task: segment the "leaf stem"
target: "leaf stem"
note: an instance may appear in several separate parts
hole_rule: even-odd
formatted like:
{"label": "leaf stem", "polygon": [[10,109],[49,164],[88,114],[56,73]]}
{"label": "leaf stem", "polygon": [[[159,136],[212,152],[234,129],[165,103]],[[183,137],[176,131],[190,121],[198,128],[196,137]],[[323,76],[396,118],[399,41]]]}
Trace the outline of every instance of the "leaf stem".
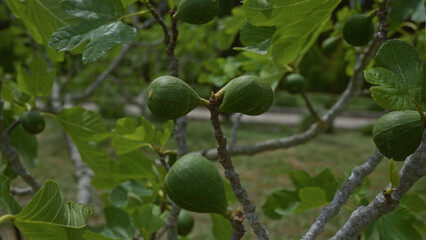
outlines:
{"label": "leaf stem", "polygon": [[123,16],[118,19],[121,21],[126,18],[131,18],[131,17],[143,15],[143,14],[151,12],[148,10],[144,10],[142,11],[141,11],[134,13]]}
{"label": "leaf stem", "polygon": [[13,221],[15,220],[15,216],[10,214],[7,214],[0,217],[0,224],[1,224],[6,221],[8,221],[8,220],[12,222]]}

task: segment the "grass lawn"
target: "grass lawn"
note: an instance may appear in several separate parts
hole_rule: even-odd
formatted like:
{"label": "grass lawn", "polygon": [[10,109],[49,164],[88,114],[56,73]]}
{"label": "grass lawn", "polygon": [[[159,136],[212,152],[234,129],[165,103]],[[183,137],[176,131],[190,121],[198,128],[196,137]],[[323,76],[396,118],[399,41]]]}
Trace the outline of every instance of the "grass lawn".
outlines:
{"label": "grass lawn", "polygon": [[[272,151],[250,156],[237,156],[232,158],[237,172],[239,172],[242,184],[247,190],[250,197],[255,201],[260,219],[268,227],[272,239],[299,239],[308,229],[320,212],[321,208],[287,216],[277,221],[268,219],[262,212],[261,207],[267,196],[273,190],[279,188],[286,188],[290,190],[294,188],[288,174],[294,170],[304,170],[311,174],[315,175],[326,168],[330,168],[335,176],[343,179],[345,173],[355,166],[363,163],[367,157],[373,153],[375,148],[372,139],[358,132],[337,131],[335,134],[329,135],[324,134],[306,144],[287,149]],[[47,128],[39,137],[39,166],[32,171],[39,181],[43,182],[47,177],[59,181],[63,194],[70,199],[74,201],[76,180],[73,175],[73,166],[68,156],[59,127],[48,121]],[[237,138],[237,144],[247,144],[262,140],[287,136],[297,131],[285,126],[274,126],[248,125],[242,124],[239,130]],[[205,122],[190,122],[187,135],[191,152],[215,147],[216,144],[211,126]],[[370,201],[379,192],[383,190],[389,181],[387,175],[388,160],[384,159],[377,169],[369,178],[371,182],[371,187],[367,195]],[[333,235],[347,219],[351,212],[356,206],[352,197],[338,217],[331,220],[326,229],[317,239],[327,239]],[[197,214],[193,214],[196,219],[195,229],[191,234],[191,239],[212,239],[210,217],[205,214]],[[94,212],[92,222],[102,222],[102,209],[100,197],[101,192],[95,191],[96,195],[91,205]],[[416,192],[426,199],[426,179],[421,179],[410,192]],[[226,136],[230,135],[231,123],[224,123],[224,131]],[[248,232],[244,239],[256,239],[247,224]],[[20,181],[13,181],[13,185],[24,186]],[[426,215],[416,215],[426,221]],[[0,231],[3,233],[8,231],[4,226]],[[397,162],[397,168],[401,169],[402,163]],[[217,164],[218,168],[222,171],[221,165]],[[27,201],[28,197],[20,200]],[[172,140],[169,146],[173,146]]]}

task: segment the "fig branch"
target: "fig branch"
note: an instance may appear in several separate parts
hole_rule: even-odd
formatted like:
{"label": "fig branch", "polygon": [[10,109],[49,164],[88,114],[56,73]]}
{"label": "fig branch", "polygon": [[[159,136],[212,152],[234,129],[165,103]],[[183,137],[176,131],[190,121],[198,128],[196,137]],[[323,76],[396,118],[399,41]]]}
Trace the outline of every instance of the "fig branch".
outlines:
{"label": "fig branch", "polygon": [[[233,193],[237,198],[239,202],[243,207],[244,211],[244,216],[248,219],[253,230],[259,239],[264,240],[269,239],[269,234],[266,228],[259,220],[256,213],[256,206],[252,200],[248,196],[246,191],[240,182],[239,175],[235,170],[232,162],[230,153],[227,149],[227,141],[222,131],[220,122],[219,117],[219,107],[223,99],[217,98],[213,93],[210,99],[210,104],[207,106],[210,112],[211,116],[211,123],[214,129],[216,139],[218,144],[217,148],[217,152],[219,157],[219,162],[225,170],[225,177],[229,180]],[[238,229],[234,228],[234,232]]]}
{"label": "fig branch", "polygon": [[21,124],[21,121],[19,120],[15,121],[5,130],[6,135],[7,134],[10,134],[12,131],[14,129]]}
{"label": "fig branch", "polygon": [[[153,16],[157,22],[162,27],[164,35],[164,43],[166,47],[166,51],[169,62],[169,71],[171,76],[179,77],[179,73],[178,62],[174,54],[178,36],[177,19],[172,18],[171,29],[171,34],[169,33],[169,29],[157,10],[150,4],[149,0],[146,0],[144,3]],[[182,116],[176,120],[175,133],[175,140],[177,144],[178,151],[177,158],[179,158],[189,152],[188,147],[186,136],[187,120],[187,116]],[[167,240],[173,240],[177,239],[177,223],[180,211],[180,207],[173,202],[172,208],[168,216],[166,223],[167,236]],[[173,15],[173,12],[170,12],[170,15]]]}
{"label": "fig branch", "polygon": [[[3,126],[4,122],[3,115],[3,106],[4,102],[0,97],[0,150],[2,154],[9,162],[12,166],[13,170],[33,189],[33,192],[36,192],[40,189],[40,185],[34,177],[26,168],[22,163],[18,154],[15,149],[11,146],[9,137],[5,131],[3,131]],[[2,88],[2,80],[0,77],[0,93]]]}
{"label": "fig branch", "polygon": [[[400,179],[400,184],[390,196],[385,195],[381,192],[377,194],[375,199],[367,206],[362,206],[353,212],[350,218],[340,230],[336,234],[332,239],[334,240],[341,239],[353,239],[366,227],[374,222],[382,216],[395,210],[399,205],[400,200],[406,193],[418,180],[426,175],[426,130],[423,134],[423,139],[418,149],[410,156],[406,159],[402,168],[399,173]],[[387,188],[391,187],[390,183]]]}
{"label": "fig branch", "polygon": [[365,163],[361,165],[354,168],[349,178],[344,183],[339,191],[334,197],[331,203],[323,209],[321,211],[318,217],[314,223],[309,230],[302,239],[305,240],[311,240],[316,238],[320,233],[324,231],[324,227],[330,219],[338,215],[341,209],[346,203],[349,198],[353,193],[355,189],[361,185],[364,178],[370,174],[375,170],[377,165],[382,161],[383,155],[377,150],[368,158]]}
{"label": "fig branch", "polygon": [[[357,57],[357,62],[354,68],[354,73],[351,77],[349,82],[346,88],[338,100],[321,118],[323,122],[326,126],[332,123],[335,118],[344,110],[354,96],[358,95],[364,79],[364,75],[363,74],[364,70],[374,56],[380,45],[378,42],[378,38],[376,35],[369,44]],[[252,144],[235,146],[229,150],[232,155],[249,155],[277,149],[285,149],[305,143],[313,139],[324,131],[324,128],[318,123],[314,123],[311,127],[304,132],[287,137],[262,141]],[[205,157],[212,160],[220,158],[216,150],[217,149],[208,149],[200,152]]]}

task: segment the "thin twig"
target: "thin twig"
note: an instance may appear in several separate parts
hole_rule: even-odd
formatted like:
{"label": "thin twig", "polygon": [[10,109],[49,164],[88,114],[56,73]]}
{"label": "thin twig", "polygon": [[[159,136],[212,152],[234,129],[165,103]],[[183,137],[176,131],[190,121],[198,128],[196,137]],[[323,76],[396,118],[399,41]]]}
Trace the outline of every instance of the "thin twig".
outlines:
{"label": "thin twig", "polygon": [[304,91],[303,91],[300,93],[304,100],[308,108],[308,109],[312,116],[314,116],[317,121],[318,121],[320,125],[323,124],[322,120],[321,118],[313,107],[309,99]]}
{"label": "thin twig", "polygon": [[19,120],[15,121],[5,130],[6,135],[7,134],[10,134],[14,128],[15,129],[20,123],[21,125],[21,121]]}
{"label": "thin twig", "polygon": [[167,43],[167,54],[169,61],[169,71],[172,76],[178,77],[179,75],[179,64],[177,59],[174,54],[176,45],[177,44],[177,40],[179,33],[177,26],[178,19],[174,18],[173,17],[174,11],[170,9],[170,16],[172,21],[171,28],[171,39],[169,43],[168,45]]}
{"label": "thin twig", "polygon": [[243,224],[244,218],[243,213],[239,210],[238,209],[235,213],[235,216],[230,220],[231,224],[233,227],[233,232],[231,236],[230,240],[238,240],[242,239],[246,231]]}
{"label": "thin twig", "polygon": [[219,161],[225,170],[225,177],[229,180],[233,193],[237,198],[239,202],[243,207],[244,211],[244,216],[248,219],[253,230],[259,239],[264,240],[269,239],[269,234],[266,228],[259,220],[256,213],[256,206],[253,201],[249,198],[247,193],[243,186],[241,185],[238,172],[236,173],[232,162],[230,153],[228,152],[227,147],[226,139],[223,134],[220,123],[219,116],[219,107],[222,99],[218,99],[213,93],[210,99],[210,103],[208,106],[211,116],[211,122],[214,129],[215,135],[218,145],[217,150],[219,157]]}
{"label": "thin twig", "polygon": [[351,175],[345,182],[339,191],[334,197],[331,203],[323,209],[313,225],[302,239],[305,240],[311,240],[316,238],[320,233],[324,231],[324,227],[329,220],[338,214],[349,198],[353,193],[355,189],[361,185],[364,178],[370,174],[375,170],[377,165],[383,160],[383,156],[377,149],[374,154],[367,159],[365,163],[359,166],[355,167],[352,171]]}
{"label": "thin twig", "polygon": [[170,167],[166,160],[166,154],[162,153],[161,155],[160,153],[160,157],[159,159],[162,165],[168,172],[170,168]]}
{"label": "thin twig", "polygon": [[[22,177],[23,180],[32,188],[35,193],[40,189],[40,185],[33,176],[26,168],[22,163],[18,154],[15,149],[11,146],[9,137],[3,129],[3,125],[4,121],[3,116],[3,108],[4,102],[0,97],[0,149],[3,156],[10,162],[15,173]],[[0,93],[2,88],[2,80],[0,77]]]}
{"label": "thin twig", "polygon": [[[172,19],[172,24],[171,28],[172,32],[170,36],[169,29],[157,10],[153,8],[149,1],[145,1],[145,5],[163,29],[164,37],[164,43],[167,49],[166,51],[169,62],[169,72],[171,76],[179,77],[178,61],[174,55],[174,51],[175,49],[178,36],[177,21]],[[175,133],[175,140],[177,144],[178,150],[177,157],[178,159],[189,152],[186,137],[187,117],[183,116],[176,120]],[[177,224],[178,218],[180,211],[180,207],[173,202],[172,208],[169,214],[166,222],[167,236],[167,240],[173,240],[177,239]]]}
{"label": "thin twig", "polygon": [[145,5],[147,8],[151,13],[157,22],[158,23],[159,23],[162,28],[164,36],[164,40],[163,40],[166,46],[169,45],[171,36],[170,38],[169,30],[166,24],[158,11],[154,8],[153,7],[149,1],[150,0],[146,0],[145,3]]}

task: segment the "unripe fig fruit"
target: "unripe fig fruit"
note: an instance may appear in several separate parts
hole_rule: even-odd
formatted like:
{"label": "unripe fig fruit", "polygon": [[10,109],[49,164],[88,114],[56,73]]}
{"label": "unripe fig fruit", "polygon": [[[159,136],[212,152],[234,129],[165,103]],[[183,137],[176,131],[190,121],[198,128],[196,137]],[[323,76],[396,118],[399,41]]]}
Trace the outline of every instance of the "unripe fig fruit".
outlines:
{"label": "unripe fig fruit", "polygon": [[223,91],[224,95],[223,101],[219,109],[224,112],[235,112],[242,113],[248,115],[258,115],[262,114],[268,110],[271,106],[273,102],[273,92],[271,86],[259,77],[252,75],[245,75],[233,79],[219,91]]}
{"label": "unripe fig fruit", "polygon": [[147,101],[148,107],[153,114],[164,119],[176,119],[185,115],[197,107],[203,105],[203,101],[193,89],[186,83],[180,79],[172,76],[163,76],[153,80],[148,88]]}
{"label": "unripe fig fruit", "polygon": [[181,0],[178,5],[177,10],[173,17],[185,22],[192,24],[204,24],[209,22],[215,18],[218,14],[220,9],[219,0]]}
{"label": "unripe fig fruit", "polygon": [[44,130],[45,126],[45,120],[43,116],[41,116],[40,112],[36,111],[32,110],[34,111],[28,111],[23,113],[20,118],[21,124],[25,131],[31,134],[36,134],[40,133]]}
{"label": "unripe fig fruit", "polygon": [[337,36],[332,36],[324,40],[321,44],[321,49],[326,53],[331,53],[335,51],[339,43],[340,38]]}
{"label": "unripe fig fruit", "polygon": [[190,154],[182,157],[175,162],[167,174],[164,181],[164,187],[166,192],[172,201],[182,208],[190,211],[202,213],[217,213],[227,217],[228,213],[228,202],[226,198],[225,190],[222,179],[214,164],[202,156],[194,154]]}
{"label": "unripe fig fruit", "polygon": [[288,75],[287,74],[285,84],[285,88],[289,93],[294,94],[299,94],[304,89],[305,85],[306,82],[304,77],[301,74],[297,73],[292,73]]}
{"label": "unripe fig fruit", "polygon": [[192,216],[186,211],[182,209],[180,212],[178,219],[178,223],[177,227],[178,235],[182,236],[186,236],[187,235],[192,231],[194,224],[194,220]]}
{"label": "unripe fig fruit", "polygon": [[359,14],[352,17],[348,19],[343,28],[343,37],[348,44],[355,46],[362,46],[367,44],[373,37],[375,31],[375,27],[372,21],[372,15],[368,16],[363,14]]}
{"label": "unripe fig fruit", "polygon": [[403,161],[417,149],[421,142],[424,128],[420,115],[417,111],[408,110],[404,111],[396,111],[388,113],[381,117],[375,124],[373,130],[373,138],[376,145],[380,152],[389,159],[392,158],[396,161]]}

